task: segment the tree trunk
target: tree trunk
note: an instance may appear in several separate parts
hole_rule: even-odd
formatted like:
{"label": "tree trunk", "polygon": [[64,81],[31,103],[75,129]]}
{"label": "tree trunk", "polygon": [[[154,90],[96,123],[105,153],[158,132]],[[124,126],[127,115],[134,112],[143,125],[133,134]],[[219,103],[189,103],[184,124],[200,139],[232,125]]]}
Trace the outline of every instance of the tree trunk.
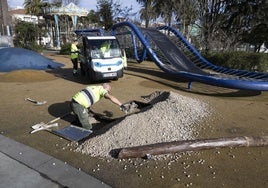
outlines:
{"label": "tree trunk", "polygon": [[172,153],[187,151],[193,151],[197,150],[210,149],[222,147],[235,146],[267,146],[268,144],[268,136],[252,137],[243,136],[239,137],[219,138],[212,139],[192,140],[178,141],[162,143],[140,146],[133,147],[120,149],[118,154],[118,158],[142,158],[147,156],[148,155],[156,155]]}

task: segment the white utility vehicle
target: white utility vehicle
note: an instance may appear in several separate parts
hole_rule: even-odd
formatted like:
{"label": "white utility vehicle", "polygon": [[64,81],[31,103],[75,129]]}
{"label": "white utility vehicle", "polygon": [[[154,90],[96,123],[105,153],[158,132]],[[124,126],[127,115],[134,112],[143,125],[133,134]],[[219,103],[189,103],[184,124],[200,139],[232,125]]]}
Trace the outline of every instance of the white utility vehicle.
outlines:
{"label": "white utility vehicle", "polygon": [[75,34],[82,36],[78,38],[80,50],[79,59],[81,67],[81,71],[82,75],[87,74],[90,82],[102,80],[117,80],[118,78],[123,77],[123,68],[124,70],[123,63],[122,50],[121,50],[118,42],[115,36],[104,36],[99,34],[95,35],[91,33],[84,30],[78,30]]}

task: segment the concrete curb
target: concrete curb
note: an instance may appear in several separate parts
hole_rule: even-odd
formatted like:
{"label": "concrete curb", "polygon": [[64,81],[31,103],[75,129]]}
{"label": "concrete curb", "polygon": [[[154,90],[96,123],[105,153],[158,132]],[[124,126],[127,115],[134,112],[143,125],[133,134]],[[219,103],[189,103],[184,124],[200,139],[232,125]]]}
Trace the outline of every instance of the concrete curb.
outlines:
{"label": "concrete curb", "polygon": [[[23,184],[23,182],[17,182],[22,180],[29,183],[26,186],[25,182],[23,187],[27,187],[36,185],[40,188],[37,181],[40,183],[45,181],[55,185],[52,187],[72,187],[87,188],[91,187],[98,188],[106,188],[110,187],[110,186],[89,175],[84,172],[77,169],[55,158],[25,145],[15,141],[0,134],[0,159],[2,159],[0,164],[0,175],[1,186],[6,187],[16,187]],[[32,172],[32,176],[29,176],[29,171]],[[1,169],[7,169],[7,171],[2,171]],[[18,177],[19,174],[20,178],[11,178],[14,177]],[[27,171],[28,173],[24,173],[23,171]],[[14,186],[10,185],[11,182]],[[17,172],[21,172],[16,175]],[[36,180],[33,179],[35,176]],[[19,171],[20,168],[22,171]]]}

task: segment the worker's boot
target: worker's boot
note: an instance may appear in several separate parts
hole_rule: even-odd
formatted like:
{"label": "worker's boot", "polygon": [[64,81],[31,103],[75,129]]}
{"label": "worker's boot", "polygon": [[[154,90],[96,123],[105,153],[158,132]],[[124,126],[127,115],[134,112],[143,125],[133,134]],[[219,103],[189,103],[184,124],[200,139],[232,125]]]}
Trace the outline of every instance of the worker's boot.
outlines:
{"label": "worker's boot", "polygon": [[73,70],[73,76],[76,76],[74,77],[78,76],[78,70],[74,69]]}

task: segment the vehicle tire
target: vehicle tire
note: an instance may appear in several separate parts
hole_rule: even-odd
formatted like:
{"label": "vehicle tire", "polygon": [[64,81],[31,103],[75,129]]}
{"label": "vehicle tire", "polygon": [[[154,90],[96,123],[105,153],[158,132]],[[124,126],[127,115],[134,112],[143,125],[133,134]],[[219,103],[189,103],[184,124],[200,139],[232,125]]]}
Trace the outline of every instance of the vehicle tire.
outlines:
{"label": "vehicle tire", "polygon": [[117,72],[117,78],[122,78],[124,74],[124,72],[122,68],[121,70]]}

